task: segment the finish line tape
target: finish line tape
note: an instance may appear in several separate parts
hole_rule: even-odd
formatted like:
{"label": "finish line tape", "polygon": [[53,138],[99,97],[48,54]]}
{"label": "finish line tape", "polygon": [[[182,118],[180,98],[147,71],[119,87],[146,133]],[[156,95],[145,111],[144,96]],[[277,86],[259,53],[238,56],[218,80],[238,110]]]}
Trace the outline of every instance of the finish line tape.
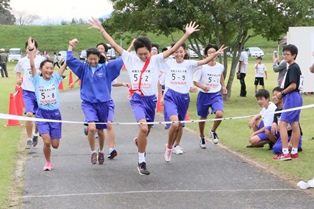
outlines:
{"label": "finish line tape", "polygon": [[[71,121],[61,120],[55,120],[39,118],[32,118],[30,117],[13,115],[0,113],[0,119],[5,119],[16,120],[25,121],[52,122],[74,124],[86,124],[86,122]],[[169,124],[176,123],[179,121],[158,121],[156,122],[113,122],[110,124],[117,125],[135,125],[146,124],[150,125],[161,124]],[[204,122],[208,121],[227,120],[241,119],[248,118],[255,116],[256,114],[252,115],[240,116],[221,118],[213,119],[194,120],[180,121],[178,122],[185,123]],[[271,112],[268,113],[279,113],[288,112],[292,111],[305,109],[312,108],[314,107],[314,104],[309,104],[311,105],[307,105],[288,109],[279,111]],[[107,124],[107,122],[97,122],[94,124]]]}

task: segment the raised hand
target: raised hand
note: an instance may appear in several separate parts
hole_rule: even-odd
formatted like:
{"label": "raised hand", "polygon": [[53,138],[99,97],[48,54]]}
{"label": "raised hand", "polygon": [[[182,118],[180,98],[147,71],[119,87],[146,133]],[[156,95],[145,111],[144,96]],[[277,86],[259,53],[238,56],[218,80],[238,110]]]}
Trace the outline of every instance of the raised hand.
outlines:
{"label": "raised hand", "polygon": [[34,50],[35,46],[34,39],[33,41],[32,37],[29,37],[28,40],[28,44],[27,44],[29,52],[30,51]]}
{"label": "raised hand", "polygon": [[73,48],[74,47],[78,44],[78,40],[75,38],[69,41],[69,46],[70,44]]}
{"label": "raised hand", "polygon": [[197,23],[196,22],[192,22],[192,20],[190,23],[186,25],[185,29],[186,33],[191,34],[196,31],[199,31],[198,27],[200,26],[195,24]]}
{"label": "raised hand", "polygon": [[103,28],[99,21],[97,20],[93,17],[91,17],[93,18],[88,20],[89,22],[90,27],[88,28],[93,28],[101,31],[102,29],[103,31]]}
{"label": "raised hand", "polygon": [[219,50],[214,53],[220,55],[224,53],[224,50],[228,48],[226,45],[226,48],[223,44],[219,49]]}

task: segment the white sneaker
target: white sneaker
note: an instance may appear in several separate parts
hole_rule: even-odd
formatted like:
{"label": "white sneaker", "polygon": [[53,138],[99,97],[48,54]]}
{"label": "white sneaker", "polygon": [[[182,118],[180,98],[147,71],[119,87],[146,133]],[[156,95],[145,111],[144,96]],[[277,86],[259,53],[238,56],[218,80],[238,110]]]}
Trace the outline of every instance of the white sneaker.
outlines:
{"label": "white sneaker", "polygon": [[200,140],[199,145],[202,149],[206,149],[205,138],[200,137]]}
{"label": "white sneaker", "polygon": [[180,155],[184,153],[182,148],[181,147],[177,145],[178,146],[173,147],[172,152],[173,153],[177,155]]}
{"label": "white sneaker", "polygon": [[172,161],[171,160],[171,150],[173,149],[169,149],[167,144],[165,144],[165,151],[164,158],[166,162]]}
{"label": "white sneaker", "polygon": [[210,132],[209,133],[212,139],[212,142],[215,144],[217,144],[219,141],[218,135],[216,134],[217,133],[210,130]]}

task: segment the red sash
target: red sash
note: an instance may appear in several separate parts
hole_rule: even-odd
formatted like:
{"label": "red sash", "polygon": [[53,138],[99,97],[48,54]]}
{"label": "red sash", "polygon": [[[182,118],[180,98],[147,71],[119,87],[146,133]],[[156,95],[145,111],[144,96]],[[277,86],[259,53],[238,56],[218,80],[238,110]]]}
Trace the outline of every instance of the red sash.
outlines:
{"label": "red sash", "polygon": [[142,76],[143,74],[146,70],[150,62],[151,56],[146,60],[146,61],[140,73],[139,83],[138,85],[138,89],[132,89],[132,86],[129,90],[129,91],[131,94],[131,95],[136,91],[138,90],[139,91],[141,96],[144,96],[143,91],[142,93],[141,86]]}

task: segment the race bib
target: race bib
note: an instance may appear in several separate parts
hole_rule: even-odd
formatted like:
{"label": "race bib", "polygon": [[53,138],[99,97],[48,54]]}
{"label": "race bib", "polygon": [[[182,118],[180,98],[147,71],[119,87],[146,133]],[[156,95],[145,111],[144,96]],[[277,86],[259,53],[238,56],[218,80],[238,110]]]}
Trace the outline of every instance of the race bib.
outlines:
{"label": "race bib", "polygon": [[175,70],[171,70],[171,84],[176,85],[186,85],[187,83],[187,70],[179,70],[179,69],[177,70],[173,69]]}
{"label": "race bib", "polygon": [[[150,70],[147,70],[142,74],[141,87],[150,87],[151,83],[152,75]],[[140,73],[140,71],[133,71],[132,84],[132,89],[138,89],[139,85]]]}
{"label": "race bib", "polygon": [[207,81],[206,86],[211,87],[216,87],[220,85],[220,75],[207,74],[208,78]]}
{"label": "race bib", "polygon": [[40,88],[39,91],[40,96],[39,97],[39,101],[41,105],[53,104],[57,102],[56,95],[56,89],[53,83],[52,85],[47,88]]}

